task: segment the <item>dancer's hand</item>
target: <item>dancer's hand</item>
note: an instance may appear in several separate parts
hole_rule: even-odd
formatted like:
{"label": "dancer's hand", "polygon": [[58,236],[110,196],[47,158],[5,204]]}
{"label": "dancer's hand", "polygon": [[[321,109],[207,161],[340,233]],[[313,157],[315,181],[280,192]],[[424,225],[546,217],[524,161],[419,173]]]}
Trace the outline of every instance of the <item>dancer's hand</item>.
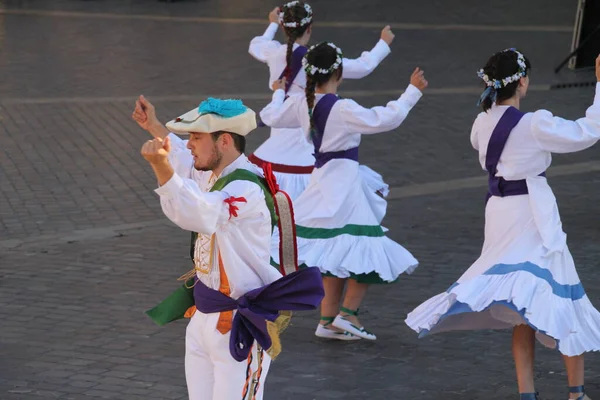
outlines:
{"label": "dancer's hand", "polygon": [[160,138],[165,138],[169,133],[165,126],[161,123],[156,116],[155,107],[141,94],[136,102],[136,105],[132,114],[132,118],[137,122],[140,127],[149,132],[152,136]]}
{"label": "dancer's hand", "polygon": [[600,81],[600,54],[596,59],[595,69],[597,80],[599,83]]}
{"label": "dancer's hand", "polygon": [[279,89],[285,90],[286,84],[286,79],[284,76],[284,78],[277,80],[273,82],[272,87],[273,91],[275,91]]}
{"label": "dancer's hand", "polygon": [[389,46],[391,45],[395,37],[394,33],[392,32],[391,27],[388,25],[383,28],[383,29],[381,33],[381,39]]}
{"label": "dancer's hand", "polygon": [[279,16],[281,11],[279,7],[275,7],[269,14],[269,20],[272,24],[273,23],[279,24],[280,22]]}
{"label": "dancer's hand", "polygon": [[420,70],[421,69],[417,67],[412,74],[410,79],[410,83],[421,91],[423,91],[428,85],[428,83],[424,76],[424,71]]}
{"label": "dancer's hand", "polygon": [[142,156],[151,164],[160,164],[168,162],[168,155],[171,149],[170,139],[167,136],[164,140],[160,138],[156,138],[152,140],[147,141],[143,146],[141,151]]}

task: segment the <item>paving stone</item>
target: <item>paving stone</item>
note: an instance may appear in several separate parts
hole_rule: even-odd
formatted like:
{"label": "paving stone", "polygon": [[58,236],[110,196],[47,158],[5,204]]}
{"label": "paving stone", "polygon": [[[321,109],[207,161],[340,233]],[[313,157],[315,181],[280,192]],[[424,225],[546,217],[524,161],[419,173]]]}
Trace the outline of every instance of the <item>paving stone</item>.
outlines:
{"label": "paving stone", "polygon": [[[152,172],[138,152],[147,137],[131,119],[132,99],[141,92],[156,100],[158,114],[164,121],[192,107],[209,94],[253,94],[246,102],[258,112],[268,101],[266,68],[246,54],[249,40],[264,30],[271,0],[162,2],[145,0],[55,1],[1,1],[0,8],[14,10],[1,16],[3,55],[0,60],[0,80],[0,365],[0,399],[146,399],[187,398],[184,371],[185,320],[159,328],[143,314],[180,284],[175,279],[189,269],[187,233],[170,224],[161,213]],[[395,285],[371,288],[361,310],[364,323],[379,336],[377,342],[333,343],[314,338],[318,312],[297,313],[282,339],[284,351],[270,369],[265,398],[286,400],[329,399],[510,399],[517,393],[510,351],[510,332],[473,332],[438,335],[420,340],[403,322],[407,313],[425,299],[448,288],[480,254],[483,230],[483,187],[391,200],[384,225],[390,229],[389,236],[411,250],[422,266]],[[337,0],[321,0],[313,5],[318,21],[350,21],[364,24],[355,28],[315,27],[315,41],[326,39],[338,43],[351,58],[374,45],[381,30],[364,23],[431,23],[427,29],[397,30],[392,53],[368,79],[344,82],[341,92],[403,90],[414,66],[425,68],[432,90],[478,86],[475,72],[492,52],[517,44],[533,62],[532,84],[551,84],[570,72],[555,77],[553,68],[569,50],[572,34],[566,29],[574,21],[575,3],[555,0],[472,2],[348,0],[342,8]],[[360,160],[382,174],[394,188],[483,175],[469,141],[470,126],[477,113],[477,94],[426,94],[396,131],[363,138]],[[600,306],[600,219],[595,207],[600,193],[600,176],[594,172],[550,178],[560,205],[564,225],[580,275],[592,302]],[[526,110],[545,108],[569,119],[582,116],[594,97],[592,87],[531,92],[522,104]],[[536,381],[545,399],[565,398],[566,378],[559,354],[540,347],[536,355]],[[549,32],[437,29],[441,25],[476,24],[495,26],[550,25]],[[600,360],[593,353],[586,358],[587,386],[593,399],[600,391]],[[598,160],[598,151],[594,148],[576,154],[556,155],[554,165],[566,165]],[[376,94],[356,98],[364,106],[383,105],[395,96]],[[178,17],[247,18],[245,23],[183,21]],[[251,151],[269,135],[263,127],[247,139]],[[37,15],[24,13],[42,9]]]}

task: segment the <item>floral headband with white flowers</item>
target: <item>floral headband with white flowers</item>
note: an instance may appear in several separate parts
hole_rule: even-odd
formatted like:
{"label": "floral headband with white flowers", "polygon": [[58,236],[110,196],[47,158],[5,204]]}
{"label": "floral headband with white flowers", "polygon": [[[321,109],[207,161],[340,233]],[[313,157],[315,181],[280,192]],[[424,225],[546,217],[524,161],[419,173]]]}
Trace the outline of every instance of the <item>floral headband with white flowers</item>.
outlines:
{"label": "floral headband with white flowers", "polygon": [[514,51],[517,55],[517,62],[519,66],[519,70],[514,74],[510,76],[506,77],[502,79],[490,79],[488,75],[484,73],[484,69],[480,69],[476,74],[485,82],[488,87],[492,87],[498,89],[505,87],[511,83],[516,82],[522,78],[526,76],[526,72],[527,68],[526,65],[525,58],[522,53],[521,53],[514,48],[510,48],[503,51],[503,52]]}
{"label": "floral headband with white flowers", "polygon": [[[310,6],[305,3],[304,8],[307,14],[308,15],[299,22],[294,21],[288,22],[284,22],[283,18],[285,13],[280,13],[279,18],[280,23],[285,27],[294,28],[301,27],[311,23],[313,14]],[[301,3],[298,1],[293,1],[284,5],[283,8],[290,8]]]}
{"label": "floral headband with white flowers", "polygon": [[307,74],[313,76],[318,73],[323,74],[329,74],[338,69],[342,64],[343,53],[341,49],[331,42],[327,42],[326,44],[336,50],[336,59],[334,63],[328,68],[320,68],[313,65],[308,62],[307,56],[317,47],[323,44],[323,43],[318,44],[311,47],[303,58],[302,63],[304,69]]}
{"label": "floral headband with white flowers", "polygon": [[510,48],[502,51],[505,52],[511,51],[517,53],[517,63],[519,67],[518,71],[513,75],[500,79],[492,79],[481,69],[476,73],[485,83],[487,87],[482,94],[477,104],[478,107],[486,98],[490,98],[493,104],[497,98],[497,90],[507,86],[514,82],[518,82],[523,77],[527,76],[527,67],[524,55],[514,48]]}

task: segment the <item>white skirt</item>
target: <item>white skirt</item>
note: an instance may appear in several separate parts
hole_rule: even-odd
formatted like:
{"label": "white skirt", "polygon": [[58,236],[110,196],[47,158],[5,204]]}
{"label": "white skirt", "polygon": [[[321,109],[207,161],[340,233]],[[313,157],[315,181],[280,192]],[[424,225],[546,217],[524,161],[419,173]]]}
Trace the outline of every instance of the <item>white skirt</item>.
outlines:
{"label": "white skirt", "polygon": [[[363,283],[386,283],[395,281],[401,273],[411,273],[418,265],[418,261],[402,246],[385,236],[385,229],[379,224],[385,215],[387,203],[382,196],[387,195],[389,189],[379,174],[367,167],[350,160],[332,160],[323,167],[315,170],[306,189],[295,202],[294,209],[298,240],[298,260],[300,264],[319,267],[324,275],[342,278],[351,278]],[[274,232],[272,257],[278,263],[278,233]]]}
{"label": "white skirt", "polygon": [[[533,328],[539,341],[548,347],[557,348],[563,355],[572,356],[600,349],[600,314],[593,306],[587,296],[577,274],[572,257],[566,243],[550,251],[548,245],[551,241],[542,239],[563,236],[557,209],[552,210],[553,195],[545,198],[544,205],[558,223],[553,232],[542,229],[545,222],[540,221],[538,209],[532,199],[540,194],[536,191],[533,196],[524,195],[501,198],[492,196],[486,208],[485,240],[481,256],[448,290],[424,302],[408,315],[405,323],[422,336],[443,331],[511,328],[517,325],[527,324]],[[548,186],[544,180],[536,180],[536,184]]]}

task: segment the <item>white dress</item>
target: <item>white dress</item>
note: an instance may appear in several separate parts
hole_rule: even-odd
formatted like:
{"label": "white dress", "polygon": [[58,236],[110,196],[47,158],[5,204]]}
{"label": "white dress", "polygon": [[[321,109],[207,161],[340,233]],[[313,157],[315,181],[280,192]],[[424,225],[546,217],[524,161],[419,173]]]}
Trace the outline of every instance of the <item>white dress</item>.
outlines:
{"label": "white dress", "polygon": [[[485,239],[481,255],[469,269],[446,291],[426,301],[407,316],[406,323],[422,336],[443,331],[508,328],[525,323],[535,329],[538,340],[549,347],[556,348],[565,355],[572,356],[594,350],[600,350],[600,313],[594,308],[586,294],[577,274],[573,260],[566,243],[555,197],[545,177],[537,176],[551,165],[551,153],[564,153],[580,151],[593,145],[600,139],[600,84],[597,84],[594,104],[586,111],[586,117],[575,121],[561,119],[544,110],[525,114],[511,133],[499,161],[496,176],[511,180],[525,179],[529,194],[506,197],[491,197],[485,209]],[[496,124],[508,107],[494,105],[491,110],[478,116],[473,126],[471,137],[472,145],[479,153],[480,162],[484,170],[488,142]]]}
{"label": "white dress", "polygon": [[[318,266],[324,275],[345,278],[352,278],[362,283],[382,283],[395,281],[402,272],[411,273],[419,263],[406,249],[386,236],[380,224],[386,212],[386,200],[374,192],[374,187],[383,185],[381,177],[371,170],[350,159],[333,159],[321,167],[314,169],[307,188],[295,201],[295,215],[298,239],[298,261],[308,266]],[[422,95],[418,89],[411,85],[399,99],[388,103],[385,107],[364,108],[350,99],[338,100],[330,111],[319,152],[333,152],[351,149],[359,146],[362,134],[372,134],[389,131],[398,127]],[[309,140],[310,120],[305,95],[292,95],[284,102],[284,90],[277,90],[273,96],[273,100],[261,113],[261,118],[270,126],[278,128],[299,127]],[[324,96],[316,94],[316,104]],[[277,251],[272,251],[272,257],[277,261]]]}
{"label": "white dress", "polygon": [[[279,128],[271,127],[270,137],[254,152],[253,156],[261,160],[276,164],[273,169],[279,185],[294,201],[304,189],[308,183],[311,170],[314,165],[313,148],[311,144],[307,142],[301,130],[297,128]],[[263,35],[255,37],[250,43],[249,52],[254,58],[268,65],[270,78],[268,84],[269,90],[274,81],[279,79],[286,66],[287,45],[274,40],[279,24],[271,23]],[[370,74],[390,52],[390,48],[383,40],[379,40],[372,50],[363,52],[359,59],[343,59],[343,79],[360,79]],[[288,94],[304,93],[306,82],[306,74],[301,69],[290,88]],[[281,168],[291,172],[285,172],[276,171]],[[293,50],[297,49],[299,45],[294,43]]]}

